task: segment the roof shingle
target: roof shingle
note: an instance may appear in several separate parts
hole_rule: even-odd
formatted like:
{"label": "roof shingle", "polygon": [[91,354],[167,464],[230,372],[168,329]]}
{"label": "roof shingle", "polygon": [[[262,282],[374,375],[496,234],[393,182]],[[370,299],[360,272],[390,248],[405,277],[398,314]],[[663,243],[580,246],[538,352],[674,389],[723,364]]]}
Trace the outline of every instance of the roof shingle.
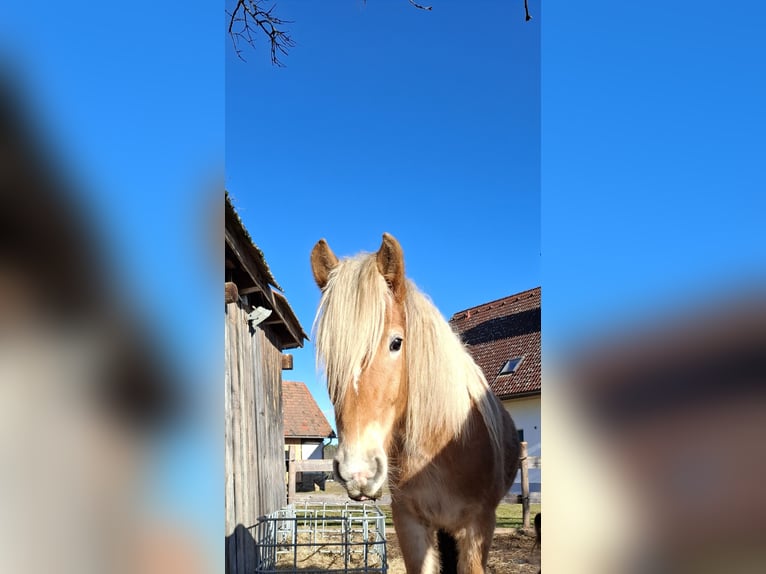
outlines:
{"label": "roof shingle", "polygon": [[333,435],[333,430],[305,384],[301,382],[283,381],[283,403],[284,433],[286,438],[326,438]]}
{"label": "roof shingle", "polygon": [[[514,396],[541,392],[541,288],[537,287],[514,295],[457,312],[448,320],[451,326],[459,335],[477,364],[482,370],[493,392],[500,398],[510,398]],[[501,375],[500,371],[508,360],[517,357],[524,357],[514,373]]]}

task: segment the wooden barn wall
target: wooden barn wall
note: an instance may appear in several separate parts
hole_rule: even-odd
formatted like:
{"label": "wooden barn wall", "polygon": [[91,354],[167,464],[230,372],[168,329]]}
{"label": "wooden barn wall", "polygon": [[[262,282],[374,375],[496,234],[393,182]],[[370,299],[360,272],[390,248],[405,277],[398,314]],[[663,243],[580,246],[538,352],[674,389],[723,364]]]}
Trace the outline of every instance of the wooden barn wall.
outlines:
{"label": "wooden barn wall", "polygon": [[282,410],[281,375],[281,353],[277,342],[268,326],[251,329],[246,319],[247,311],[238,303],[226,304],[225,353],[225,429],[226,571],[232,573],[252,572],[255,565],[253,541],[247,528],[255,523],[258,517],[276,510],[285,505],[286,497]]}

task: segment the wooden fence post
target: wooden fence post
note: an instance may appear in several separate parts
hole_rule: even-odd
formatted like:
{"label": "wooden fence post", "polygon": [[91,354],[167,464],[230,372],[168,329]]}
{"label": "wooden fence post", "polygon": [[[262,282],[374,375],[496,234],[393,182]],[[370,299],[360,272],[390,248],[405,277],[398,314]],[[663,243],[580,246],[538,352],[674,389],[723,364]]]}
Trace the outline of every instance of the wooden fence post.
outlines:
{"label": "wooden fence post", "polygon": [[529,481],[529,474],[528,470],[529,466],[528,456],[527,441],[522,441],[520,445],[521,486],[522,492],[522,514],[523,520],[522,525],[523,529],[528,529],[530,526],[530,504]]}
{"label": "wooden fence post", "polygon": [[288,466],[288,504],[294,503],[296,492],[296,482],[295,445],[289,445]]}

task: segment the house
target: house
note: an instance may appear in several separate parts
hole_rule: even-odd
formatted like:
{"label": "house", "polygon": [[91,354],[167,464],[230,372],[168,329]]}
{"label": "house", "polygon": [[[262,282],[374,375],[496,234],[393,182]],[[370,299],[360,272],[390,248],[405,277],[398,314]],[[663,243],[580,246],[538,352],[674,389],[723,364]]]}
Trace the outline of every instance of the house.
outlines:
{"label": "house", "polygon": [[282,403],[282,370],[292,366],[291,355],[282,354],[284,350],[301,347],[307,336],[272,274],[262,253],[254,243],[226,194],[225,203],[225,366],[224,394],[225,422],[225,508],[226,572],[230,574],[253,572],[256,565],[254,541],[247,528],[255,524],[259,516],[276,511],[285,504]]}
{"label": "house", "polygon": [[[335,438],[335,433],[304,382],[283,381],[284,441],[285,457],[289,456],[289,450],[292,446],[296,460],[323,459],[325,440]],[[296,479],[299,490],[312,489],[314,481],[322,483],[313,473],[304,473]]]}
{"label": "house", "polygon": [[[482,370],[492,390],[510,413],[516,425],[521,440],[527,441],[529,456],[541,456],[541,287],[536,288],[457,312],[449,320],[450,325],[461,338],[476,363]],[[533,495],[540,490],[540,469],[530,469],[530,488]]]}

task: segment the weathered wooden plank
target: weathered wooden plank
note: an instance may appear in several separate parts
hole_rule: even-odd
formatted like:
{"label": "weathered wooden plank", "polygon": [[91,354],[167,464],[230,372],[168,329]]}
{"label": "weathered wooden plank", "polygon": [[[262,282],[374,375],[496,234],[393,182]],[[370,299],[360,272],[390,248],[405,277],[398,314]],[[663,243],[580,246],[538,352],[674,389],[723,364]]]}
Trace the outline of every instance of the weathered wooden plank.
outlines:
{"label": "weathered wooden plank", "polygon": [[[248,404],[250,400],[250,380],[252,372],[252,363],[249,357],[251,345],[251,340],[246,330],[245,313],[247,307],[237,304],[238,315],[236,328],[238,336],[238,360],[240,376],[237,387],[239,399],[237,405],[239,417],[238,436],[239,483],[236,492],[239,499],[240,514],[237,521],[244,526],[252,525],[252,516],[258,511],[254,506],[250,486],[252,477],[250,457],[252,456],[252,446],[249,436],[252,426],[252,421],[248,411]],[[244,529],[238,527],[237,531],[239,563],[241,573],[250,571],[250,565],[251,557]]]}
{"label": "weathered wooden plank", "polygon": [[232,418],[232,406],[231,389],[233,374],[233,361],[232,354],[233,346],[231,340],[229,309],[225,309],[225,336],[224,403],[225,433],[225,516],[226,557],[225,561],[227,572],[232,571],[236,561],[236,542],[233,535],[236,524],[236,519],[234,505],[234,477],[232,443],[232,433],[233,429]]}
{"label": "weathered wooden plank", "polygon": [[240,295],[247,295],[252,293],[261,292],[262,292],[262,288],[261,287],[257,285],[252,285],[254,286],[245,287],[243,288],[239,291]]}
{"label": "weathered wooden plank", "polygon": [[296,460],[294,464],[296,472],[333,472],[333,459],[314,459],[312,460]]}
{"label": "weathered wooden plank", "polygon": [[[254,421],[252,414],[255,402],[255,395],[252,381],[254,366],[252,355],[253,351],[253,340],[245,319],[249,305],[245,304],[241,309],[242,317],[239,327],[243,343],[243,363],[245,368],[242,384],[243,399],[241,405],[242,411],[243,471],[243,498],[246,502],[242,521],[244,525],[248,526],[252,525],[259,513],[259,501],[253,495],[252,483],[257,480],[258,472],[257,465],[258,445],[255,439]],[[243,550],[245,572],[250,572],[254,565],[255,558],[252,545],[247,545]],[[250,300],[245,300],[247,304]]]}
{"label": "weathered wooden plank", "polygon": [[284,505],[286,497],[284,475],[284,444],[282,414],[281,379],[281,356],[276,335],[269,329],[259,325],[254,328],[252,337],[257,347],[253,355],[254,371],[253,383],[257,391],[256,406],[253,413],[258,447],[258,477],[255,487],[260,503],[260,513],[264,514],[276,510]]}
{"label": "weathered wooden plank", "polygon": [[227,538],[226,563],[229,574],[237,574],[254,571],[256,557],[253,543],[247,528],[255,523],[260,515],[275,511],[284,505],[286,496],[281,384],[282,356],[277,336],[268,325],[251,328],[246,319],[246,310],[249,306],[248,296],[240,294],[240,299],[226,306],[224,395],[226,409],[225,420],[226,534]]}
{"label": "weathered wooden plank", "polygon": [[264,346],[265,342],[262,336],[262,329],[256,325],[251,336],[253,342],[252,357],[253,367],[252,382],[255,398],[253,408],[250,414],[252,418],[254,437],[257,448],[257,452],[253,462],[257,468],[257,475],[252,483],[254,490],[253,495],[258,500],[259,515],[267,514],[272,511],[269,504],[268,485],[269,474],[268,457],[268,439],[266,426],[263,417],[264,402],[269,391],[268,384],[268,374],[263,366],[267,356],[267,350]]}
{"label": "weathered wooden plank", "polygon": [[233,489],[233,497],[231,501],[234,516],[232,528],[233,544],[232,552],[233,557],[230,561],[230,566],[235,573],[242,572],[244,567],[242,551],[243,545],[236,527],[241,521],[243,514],[242,485],[241,442],[241,411],[240,406],[241,394],[240,390],[242,375],[240,331],[238,324],[241,316],[239,305],[235,305],[227,316],[228,320],[227,325],[231,336],[230,341],[232,382],[230,390],[231,395],[231,426]]}
{"label": "weathered wooden plank", "polygon": [[271,405],[271,417],[270,426],[272,434],[271,443],[272,447],[273,473],[272,478],[274,502],[280,507],[286,502],[286,490],[284,478],[285,465],[283,448],[284,444],[283,404],[282,389],[282,352],[276,345],[273,349],[273,363],[272,367],[277,387],[273,395],[273,401]]}
{"label": "weathered wooden plank", "polygon": [[272,395],[269,426],[271,433],[271,450],[270,457],[273,469],[271,479],[273,487],[273,501],[278,509],[286,502],[286,491],[284,477],[285,464],[284,459],[284,429],[282,408],[282,354],[279,346],[273,346],[271,369],[276,383],[276,387]]}

